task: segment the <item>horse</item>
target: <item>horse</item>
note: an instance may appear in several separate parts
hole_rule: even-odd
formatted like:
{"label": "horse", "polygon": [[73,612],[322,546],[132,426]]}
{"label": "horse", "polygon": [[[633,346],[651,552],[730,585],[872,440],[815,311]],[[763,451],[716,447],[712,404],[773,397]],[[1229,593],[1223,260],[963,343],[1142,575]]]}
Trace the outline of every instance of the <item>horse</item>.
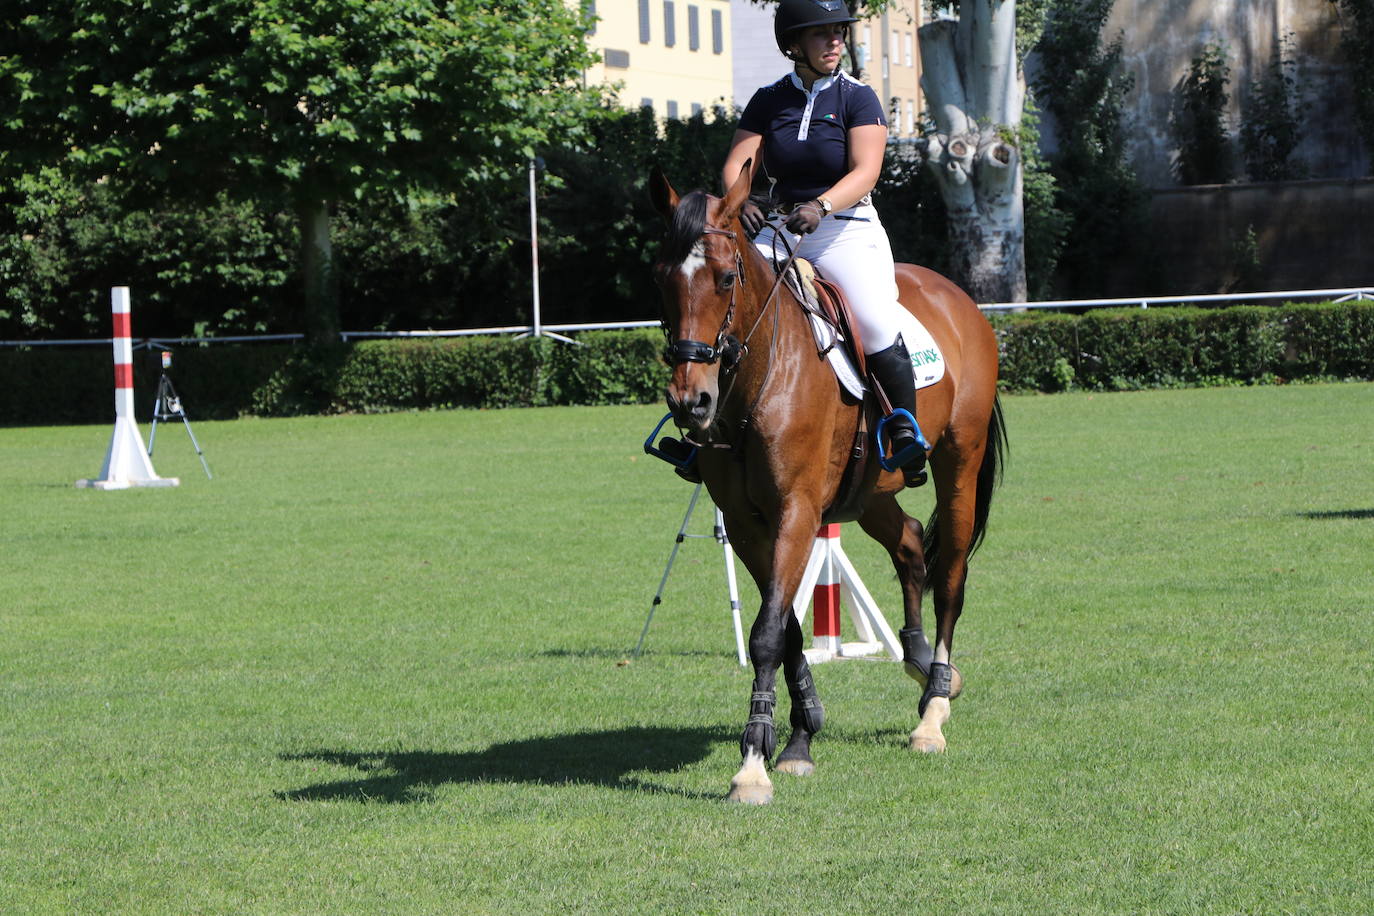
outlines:
{"label": "horse", "polygon": [[[834,506],[863,420],[864,404],[844,392],[816,344],[802,305],[748,236],[738,214],[749,196],[749,167],[720,199],[697,189],[680,197],[657,167],[649,177],[650,198],[668,228],[652,270],[661,295],[670,378],[664,395],[673,421],[698,448],[696,468],[724,520],[730,542],[757,585],[762,601],[748,640],[754,675],[747,721],[740,742],[742,763],[726,796],[732,801],[764,805],[774,797],[767,766],[777,746],[774,719],[776,672],[781,664],[791,699],[789,739],[773,769],[803,776],[815,770],[810,746],[825,717],[804,652],[802,631],[792,606],[818,527],[825,522],[857,520],[863,531],[887,549],[901,586],[905,623],[900,633],[906,671],[924,687],[909,747],[918,752],[943,753],[951,700],[962,690],[962,675],[950,662],[955,625],[962,611],[968,558],[983,540],[993,492],[999,481],[1007,437],[997,392],[998,348],[994,332],[971,298],[953,282],[929,269],[903,263],[896,266],[900,302],[933,334],[947,361],[943,379],[918,391],[917,419],[926,438],[937,503],[925,526],[905,513],[895,497],[907,484],[901,469],[885,470],[876,461],[867,461],[856,499]],[[922,630],[921,605],[925,590],[933,590],[936,627],[933,650]]]}

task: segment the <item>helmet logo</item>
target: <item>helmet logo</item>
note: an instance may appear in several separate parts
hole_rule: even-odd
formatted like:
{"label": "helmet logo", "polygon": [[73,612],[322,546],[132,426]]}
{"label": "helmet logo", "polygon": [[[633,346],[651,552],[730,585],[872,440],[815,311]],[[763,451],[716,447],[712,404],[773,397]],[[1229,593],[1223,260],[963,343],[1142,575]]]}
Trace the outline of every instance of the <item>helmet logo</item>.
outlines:
{"label": "helmet logo", "polygon": [[843,0],[813,0],[817,5],[826,11],[833,12],[840,9],[845,6]]}

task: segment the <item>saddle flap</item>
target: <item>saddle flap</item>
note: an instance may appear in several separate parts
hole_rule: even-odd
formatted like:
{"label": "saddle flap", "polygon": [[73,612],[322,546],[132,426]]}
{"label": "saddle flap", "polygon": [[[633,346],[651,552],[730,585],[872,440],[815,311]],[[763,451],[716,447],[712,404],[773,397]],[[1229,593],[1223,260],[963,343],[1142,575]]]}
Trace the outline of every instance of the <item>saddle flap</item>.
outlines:
{"label": "saddle flap", "polygon": [[850,307],[844,294],[839,286],[819,276],[814,276],[814,283],[817,294],[816,298],[819,306],[828,321],[840,331],[844,348],[853,361],[861,378],[865,378],[867,374],[864,350],[857,323],[853,321]]}

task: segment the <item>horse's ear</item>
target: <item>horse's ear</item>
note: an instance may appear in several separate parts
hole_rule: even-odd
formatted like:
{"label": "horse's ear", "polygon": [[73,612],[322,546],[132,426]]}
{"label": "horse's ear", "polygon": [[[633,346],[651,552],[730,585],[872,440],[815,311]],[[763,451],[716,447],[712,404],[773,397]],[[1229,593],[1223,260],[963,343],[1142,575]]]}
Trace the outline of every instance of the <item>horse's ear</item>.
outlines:
{"label": "horse's ear", "polygon": [[723,211],[727,213],[737,213],[748,198],[752,183],[752,159],[746,159],[734,184],[729,188],[723,201]]}
{"label": "horse's ear", "polygon": [[649,179],[649,187],[651,199],[656,210],[665,220],[670,220],[679,203],[679,197],[659,167],[654,164]]}

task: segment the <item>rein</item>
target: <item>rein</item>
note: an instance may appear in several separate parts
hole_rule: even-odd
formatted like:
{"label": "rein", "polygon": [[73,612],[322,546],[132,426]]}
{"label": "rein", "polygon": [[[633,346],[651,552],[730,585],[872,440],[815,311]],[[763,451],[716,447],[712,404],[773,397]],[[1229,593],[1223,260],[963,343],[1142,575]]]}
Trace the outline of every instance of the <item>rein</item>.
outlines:
{"label": "rein", "polygon": [[[789,256],[777,274],[757,317],[742,341],[727,332],[734,321],[737,288],[745,284],[745,272],[737,235],[734,231],[707,225],[703,231],[703,237],[712,234],[726,237],[733,241],[738,280],[731,288],[730,301],[713,345],[683,337],[671,342],[665,349],[664,358],[671,366],[686,362],[699,362],[710,365],[720,361],[722,370],[729,374],[729,382],[721,397],[722,404],[727,400],[738,377],[737,369],[750,352],[749,343],[776,298],[777,292],[788,270],[792,269],[798,251],[783,238],[784,245],[789,251]],[[741,433],[747,428],[764,393],[775,361],[780,315],[780,309],[773,309],[773,331],[763,379],[755,396],[739,425]],[[716,447],[732,447],[727,442]],[[783,237],[775,233],[775,241]]]}

